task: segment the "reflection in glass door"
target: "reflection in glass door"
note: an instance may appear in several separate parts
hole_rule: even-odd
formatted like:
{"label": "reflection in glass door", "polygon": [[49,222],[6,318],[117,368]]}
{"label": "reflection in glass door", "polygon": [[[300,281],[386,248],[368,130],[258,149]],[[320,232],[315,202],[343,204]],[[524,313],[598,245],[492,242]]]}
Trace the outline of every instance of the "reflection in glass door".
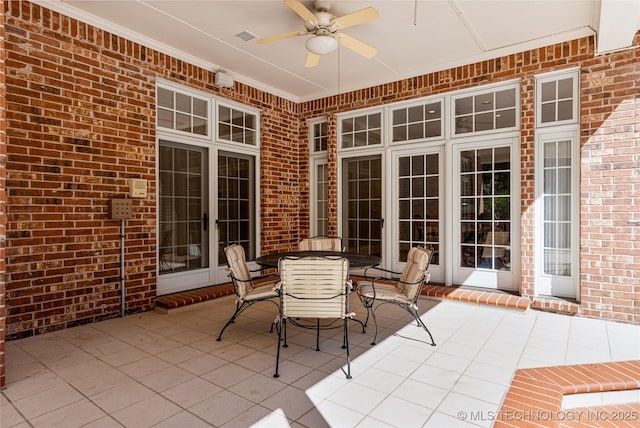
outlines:
{"label": "reflection in glass door", "polygon": [[[209,268],[208,245],[209,240],[207,218],[208,199],[207,188],[207,149],[161,140],[159,150],[159,213],[158,260],[160,277],[158,294],[183,290],[202,285],[200,276],[187,273]],[[166,281],[165,276],[174,278]]]}
{"label": "reflection in glass door", "polygon": [[250,261],[256,259],[255,224],[255,156],[224,152],[219,152],[218,157],[218,214],[217,225],[219,236],[218,266],[227,265],[224,253],[224,247],[233,244],[239,244],[244,247],[246,258]]}
{"label": "reflection in glass door", "polygon": [[343,160],[343,207],[346,207],[343,213],[343,242],[346,246],[348,251],[381,256],[383,219],[382,214],[382,173],[380,156],[363,158],[351,158]]}
{"label": "reflection in glass door", "polygon": [[512,267],[511,241],[513,229],[512,224],[512,177],[511,146],[497,146],[458,151],[459,189],[458,198],[459,216],[457,268],[454,267],[454,281],[459,284],[493,288],[513,288],[511,271]]}

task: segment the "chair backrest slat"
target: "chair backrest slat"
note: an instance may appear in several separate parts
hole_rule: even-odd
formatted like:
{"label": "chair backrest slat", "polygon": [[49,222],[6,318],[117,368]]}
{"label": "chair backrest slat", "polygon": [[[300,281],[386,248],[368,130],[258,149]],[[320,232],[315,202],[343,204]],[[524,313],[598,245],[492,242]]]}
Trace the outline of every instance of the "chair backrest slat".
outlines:
{"label": "chair backrest slat", "polygon": [[342,242],[341,238],[337,237],[313,237],[311,238],[303,238],[299,243],[299,251],[342,251]]}
{"label": "chair backrest slat", "polygon": [[347,310],[348,286],[348,261],[343,258],[324,258],[307,257],[303,258],[281,259],[279,268],[281,280],[282,313],[285,318],[294,317],[323,318],[344,318]]}

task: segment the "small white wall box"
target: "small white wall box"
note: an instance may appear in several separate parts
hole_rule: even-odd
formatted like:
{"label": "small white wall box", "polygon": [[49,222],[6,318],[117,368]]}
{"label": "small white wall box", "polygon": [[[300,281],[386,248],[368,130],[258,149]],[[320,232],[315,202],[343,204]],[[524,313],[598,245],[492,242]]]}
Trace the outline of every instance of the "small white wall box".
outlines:
{"label": "small white wall box", "polygon": [[221,71],[219,71],[215,73],[215,84],[218,86],[225,88],[232,88],[234,85],[234,80],[232,76]]}
{"label": "small white wall box", "polygon": [[133,198],[143,198],[147,197],[147,179],[129,179],[129,196]]}

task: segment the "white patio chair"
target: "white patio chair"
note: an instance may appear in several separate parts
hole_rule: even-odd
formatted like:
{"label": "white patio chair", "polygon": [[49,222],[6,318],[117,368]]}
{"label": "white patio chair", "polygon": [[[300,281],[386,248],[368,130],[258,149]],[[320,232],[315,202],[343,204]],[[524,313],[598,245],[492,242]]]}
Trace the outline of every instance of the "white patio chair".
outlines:
{"label": "white patio chair", "polygon": [[344,251],[342,244],[342,240],[340,237],[336,237],[316,236],[317,237],[303,238],[299,243],[299,251],[336,251],[340,252]]}
{"label": "white patio chair", "polygon": [[[418,326],[423,328],[428,334],[431,340],[431,345],[435,347],[435,342],[430,332],[420,317],[418,311],[418,300],[424,284],[428,282],[430,277],[427,271],[434,250],[421,247],[414,247],[409,250],[406,263],[401,273],[377,267],[373,267],[365,269],[365,279],[357,282],[356,289],[367,311],[366,326],[371,313],[375,326],[375,334],[372,345],[376,344],[378,333],[378,325],[375,313],[377,307],[383,304],[394,304],[402,308],[412,315],[416,321]],[[369,271],[375,270],[394,275],[401,275],[398,277],[369,277]]]}
{"label": "white patio chair", "polygon": [[[231,278],[236,296],[236,309],[234,313],[221,330],[216,341],[220,341],[223,333],[228,326],[235,321],[238,316],[245,310],[253,304],[264,301],[268,301],[278,306],[277,301],[271,300],[280,296],[274,287],[278,279],[278,274],[271,274],[252,276],[252,272],[260,272],[261,270],[251,270],[247,267],[245,252],[242,246],[237,244],[233,244],[224,249],[230,272],[229,277]],[[270,330],[273,331],[273,323]]]}
{"label": "white patio chair", "polygon": [[317,319],[317,324],[308,328],[316,328],[316,350],[319,350],[320,324],[319,319],[343,319],[343,347],[346,351],[347,365],[346,378],[351,380],[350,363],[350,353],[348,337],[348,322],[355,314],[348,311],[348,298],[353,284],[348,278],[348,259],[335,257],[301,257],[299,258],[281,258],[279,267],[280,275],[279,289],[280,295],[280,316],[278,326],[278,341],[276,365],[274,377],[279,377],[279,362],[281,346],[287,347],[286,329],[287,321],[292,324],[300,325],[296,319]]}

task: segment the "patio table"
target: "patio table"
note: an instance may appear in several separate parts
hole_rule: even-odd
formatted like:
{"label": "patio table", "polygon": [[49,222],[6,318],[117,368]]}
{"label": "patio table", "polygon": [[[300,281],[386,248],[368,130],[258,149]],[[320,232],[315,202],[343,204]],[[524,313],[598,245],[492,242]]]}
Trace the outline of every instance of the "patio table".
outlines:
{"label": "patio table", "polygon": [[256,258],[256,263],[257,263],[264,267],[277,268],[279,260],[284,257],[311,257],[315,256],[322,257],[341,257],[346,258],[349,262],[349,269],[355,269],[364,268],[378,265],[381,261],[380,256],[350,252],[328,251],[292,251],[288,252],[282,252],[265,255]]}

